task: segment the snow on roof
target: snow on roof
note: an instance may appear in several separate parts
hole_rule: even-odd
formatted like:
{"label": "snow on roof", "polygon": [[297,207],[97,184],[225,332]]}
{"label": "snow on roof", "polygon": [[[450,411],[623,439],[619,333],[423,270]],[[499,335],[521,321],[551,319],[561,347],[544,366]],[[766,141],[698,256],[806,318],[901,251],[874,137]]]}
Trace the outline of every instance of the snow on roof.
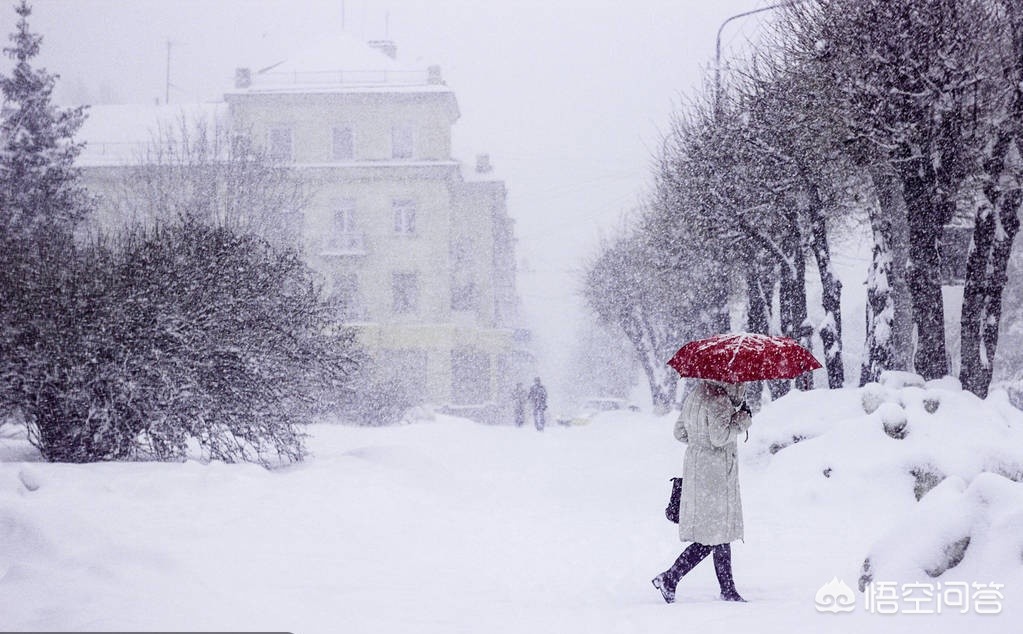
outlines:
{"label": "snow on roof", "polygon": [[428,86],[435,91],[448,91],[441,80],[438,67],[431,67],[425,63],[407,64],[385,53],[383,49],[396,50],[392,41],[366,43],[345,33],[341,32],[314,42],[292,54],[278,57],[254,56],[248,70],[248,85],[239,86],[238,91],[253,92],[311,91],[365,89],[369,87],[391,90],[400,86]]}
{"label": "snow on roof", "polygon": [[302,49],[284,58],[253,68],[256,73],[275,71],[283,73],[333,71],[339,69],[354,71],[391,71],[412,70],[384,52],[343,32],[311,43]]}
{"label": "snow on roof", "polygon": [[122,165],[137,162],[142,150],[152,143],[161,130],[178,131],[183,123],[191,128],[200,121],[212,129],[225,120],[227,115],[227,104],[220,102],[195,104],[149,105],[130,104],[90,106],[87,111],[87,118],[77,136],[78,141],[84,141],[86,145],[78,160],[78,166]]}

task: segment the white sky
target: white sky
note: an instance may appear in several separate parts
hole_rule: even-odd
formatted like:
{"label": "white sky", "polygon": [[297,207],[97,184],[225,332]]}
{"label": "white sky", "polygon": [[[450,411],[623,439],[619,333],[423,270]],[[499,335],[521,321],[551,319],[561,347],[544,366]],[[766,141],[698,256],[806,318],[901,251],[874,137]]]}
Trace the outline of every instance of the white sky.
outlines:
{"label": "white sky", "polygon": [[[441,64],[444,78],[456,93],[462,115],[454,130],[454,156],[471,166],[477,153],[487,152],[509,190],[509,212],[517,220],[519,287],[527,319],[541,345],[541,372],[561,374],[581,305],[577,297],[579,270],[603,233],[612,231],[649,185],[651,160],[672,110],[703,81],[703,71],[713,63],[715,30],[727,16],[770,4],[765,0],[252,0],[35,0],[32,28],[44,36],[41,64],[61,75],[58,97],[66,102],[149,103],[164,98],[167,40],[171,40],[171,103],[216,100],[231,84],[235,67],[249,65],[257,51],[289,51],[343,28],[367,40],[388,36],[397,43],[399,59]],[[730,23],[722,37],[725,51],[757,33],[759,15]],[[15,13],[5,6],[0,13],[0,33],[10,33]]]}

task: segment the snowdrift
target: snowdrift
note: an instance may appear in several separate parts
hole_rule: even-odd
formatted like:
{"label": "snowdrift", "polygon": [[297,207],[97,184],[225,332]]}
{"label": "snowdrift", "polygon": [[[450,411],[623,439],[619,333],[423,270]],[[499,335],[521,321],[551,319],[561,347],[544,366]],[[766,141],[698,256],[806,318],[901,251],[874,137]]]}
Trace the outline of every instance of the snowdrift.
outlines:
{"label": "snowdrift", "polygon": [[972,583],[998,583],[1002,585],[1023,579],[1023,485],[993,473],[983,473],[976,476],[969,485],[959,476],[948,477],[927,494],[909,516],[891,529],[872,549],[866,560],[860,582],[860,589],[876,579],[899,580],[947,579],[968,580]]}

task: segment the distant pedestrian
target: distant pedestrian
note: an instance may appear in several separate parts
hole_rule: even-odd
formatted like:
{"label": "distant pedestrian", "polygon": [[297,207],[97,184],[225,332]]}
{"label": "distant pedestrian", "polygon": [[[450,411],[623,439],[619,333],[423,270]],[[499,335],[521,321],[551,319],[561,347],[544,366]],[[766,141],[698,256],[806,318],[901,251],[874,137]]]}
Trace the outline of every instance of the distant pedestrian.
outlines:
{"label": "distant pedestrian", "polygon": [[528,393],[528,397],[532,405],[534,422],[537,430],[543,432],[545,424],[545,411],[547,408],[547,392],[539,377],[536,377]]}
{"label": "distant pedestrian", "polygon": [[527,392],[521,382],[517,382],[511,393],[514,413],[514,422],[517,427],[523,426],[525,419],[525,409],[527,396]]}

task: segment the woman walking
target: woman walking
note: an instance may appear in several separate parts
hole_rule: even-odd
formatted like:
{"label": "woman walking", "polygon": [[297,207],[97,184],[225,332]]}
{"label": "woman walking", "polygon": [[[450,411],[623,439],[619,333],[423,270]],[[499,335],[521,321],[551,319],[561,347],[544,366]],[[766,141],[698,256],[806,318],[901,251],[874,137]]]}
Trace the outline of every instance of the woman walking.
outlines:
{"label": "woman walking", "polygon": [[655,577],[652,582],[668,603],[674,602],[676,587],[681,578],[712,552],[715,569],[723,601],[745,601],[736,590],[732,572],[730,542],[743,537],[743,520],[738,478],[737,438],[749,428],[752,422],[751,413],[745,401],[745,384],[701,380],[683,403],[681,414],[674,428],[675,438],[686,444],[679,522],[680,541],[692,542],[669,569]]}

